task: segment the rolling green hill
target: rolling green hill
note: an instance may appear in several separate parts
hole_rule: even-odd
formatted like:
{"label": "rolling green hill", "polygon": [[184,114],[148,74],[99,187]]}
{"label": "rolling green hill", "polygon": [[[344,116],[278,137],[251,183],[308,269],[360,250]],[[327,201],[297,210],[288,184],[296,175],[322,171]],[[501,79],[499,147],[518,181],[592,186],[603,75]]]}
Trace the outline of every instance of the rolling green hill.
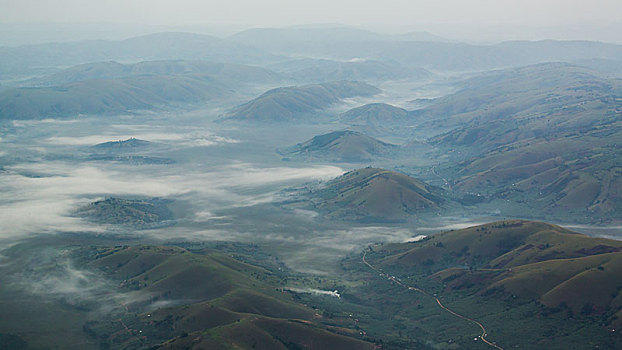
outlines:
{"label": "rolling green hill", "polygon": [[[104,271],[108,277],[122,282],[120,287],[137,294],[136,302],[123,304],[127,310],[122,317],[123,322],[93,321],[87,323],[83,329],[92,337],[100,340],[101,344],[119,348],[195,349],[287,349],[296,348],[327,349],[374,349],[373,344],[345,335],[332,332],[321,321],[322,317],[310,308],[295,302],[290,294],[279,291],[276,278],[268,270],[233,259],[229,255],[208,250],[194,253],[180,248],[167,247],[138,246],[134,247],[100,248],[90,253],[90,266]],[[150,296],[142,299],[138,295]]]}
{"label": "rolling green hill", "polygon": [[309,140],[284,150],[280,153],[289,159],[307,159],[329,160],[343,162],[359,162],[394,155],[399,151],[399,146],[383,142],[358,132],[345,130],[347,131],[337,131],[322,135],[316,136]]}
{"label": "rolling green hill", "polygon": [[[590,237],[552,224],[521,220],[505,220],[463,229],[435,233],[420,240],[403,243],[382,243],[371,245],[361,254],[343,259],[344,275],[358,282],[353,289],[344,290],[344,296],[351,295],[350,300],[382,310],[383,314],[364,321],[370,323],[367,328],[385,328],[384,334],[396,348],[413,347],[414,338],[431,348],[482,349],[493,343],[504,349],[521,348],[533,349],[578,350],[593,348],[618,349],[622,343],[622,337],[618,334],[622,312],[622,284],[618,277],[622,269],[622,241]],[[485,345],[481,340],[482,330],[489,344]]]}
{"label": "rolling green hill", "polygon": [[421,242],[389,245],[385,249],[386,256],[382,258],[381,265],[389,269],[404,271],[425,270],[431,278],[442,280],[447,290],[458,290],[472,288],[479,289],[481,294],[497,293],[501,296],[509,294],[527,300],[533,299],[550,309],[567,308],[576,315],[604,315],[610,324],[622,325],[617,315],[622,307],[622,284],[617,277],[622,271],[622,242],[603,238],[594,238],[553,225],[537,222],[510,220],[436,234]]}
{"label": "rolling green hill", "polygon": [[270,90],[253,100],[238,107],[226,115],[224,119],[263,122],[285,122],[303,119],[311,120],[312,114],[327,108],[345,98],[360,96],[370,96],[380,93],[379,89],[365,83],[350,81],[340,81],[327,83],[278,88]]}
{"label": "rolling green hill", "polygon": [[600,128],[584,135],[570,135],[553,139],[531,140],[511,144],[474,158],[459,163],[448,172],[455,174],[455,188],[467,192],[476,192],[499,198],[510,198],[520,204],[535,208],[544,214],[586,222],[597,222],[606,223],[621,219],[622,205],[622,169],[619,165],[622,160],[619,150],[619,146],[622,139],[622,131],[616,131],[614,126]]}
{"label": "rolling green hill", "polygon": [[428,185],[421,181],[403,174],[387,170],[375,168],[364,168],[351,171],[327,183],[325,187],[315,194],[316,207],[330,217],[349,220],[368,221],[403,221],[410,217],[416,216],[419,211],[438,209],[445,201],[440,190]]}

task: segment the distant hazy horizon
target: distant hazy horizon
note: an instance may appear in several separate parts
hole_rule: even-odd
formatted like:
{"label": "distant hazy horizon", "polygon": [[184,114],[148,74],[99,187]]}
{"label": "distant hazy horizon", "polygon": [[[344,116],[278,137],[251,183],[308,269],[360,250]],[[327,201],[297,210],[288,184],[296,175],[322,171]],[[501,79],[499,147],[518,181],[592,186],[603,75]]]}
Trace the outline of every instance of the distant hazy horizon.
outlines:
{"label": "distant hazy horizon", "polygon": [[461,1],[457,0],[432,1],[428,0],[390,0],[379,2],[304,0],[294,2],[278,0],[255,1],[237,0],[216,4],[194,0],[154,0],[150,1],[138,0],[121,1],[61,0],[53,2],[38,0],[0,0],[0,45],[11,46],[56,41],[67,41],[93,39],[121,39],[133,36],[165,31],[183,31],[220,36],[226,36],[249,28],[282,27],[302,25],[345,25],[378,32],[391,33],[428,32],[451,40],[475,43],[490,43],[511,40],[587,40],[622,43],[622,1],[601,0],[588,3],[581,0],[506,0],[502,1],[482,0]]}

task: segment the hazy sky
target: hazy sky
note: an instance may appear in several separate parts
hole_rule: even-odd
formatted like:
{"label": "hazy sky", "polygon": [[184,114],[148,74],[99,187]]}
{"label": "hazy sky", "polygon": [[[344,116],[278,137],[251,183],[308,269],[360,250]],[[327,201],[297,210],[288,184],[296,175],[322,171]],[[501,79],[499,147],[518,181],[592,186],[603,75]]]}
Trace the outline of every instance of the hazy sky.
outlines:
{"label": "hazy sky", "polygon": [[221,1],[201,0],[0,0],[0,23],[33,22],[110,22],[167,25],[171,26],[227,24],[246,27],[257,26],[280,26],[315,23],[338,23],[361,26],[388,31],[438,29],[443,25],[457,27],[484,27],[513,28],[518,32],[517,25],[526,28],[539,28],[544,31],[555,26],[557,32],[563,34],[565,26],[570,32],[594,31],[611,37],[611,27],[622,25],[622,0],[376,0],[372,1],[350,0],[232,0]]}
{"label": "hazy sky", "polygon": [[476,22],[486,24],[497,24],[512,23],[545,25],[550,24],[573,24],[579,22],[609,22],[622,21],[622,1],[616,0],[396,0],[371,1],[351,0],[231,0],[224,1],[186,0],[41,0],[1,0],[0,20],[5,21],[59,21],[63,22],[102,21],[140,22],[146,24],[203,24],[213,22],[220,22],[255,25],[286,25],[299,23],[338,22],[350,24],[381,23],[396,23],[407,24],[413,22],[456,23]]}

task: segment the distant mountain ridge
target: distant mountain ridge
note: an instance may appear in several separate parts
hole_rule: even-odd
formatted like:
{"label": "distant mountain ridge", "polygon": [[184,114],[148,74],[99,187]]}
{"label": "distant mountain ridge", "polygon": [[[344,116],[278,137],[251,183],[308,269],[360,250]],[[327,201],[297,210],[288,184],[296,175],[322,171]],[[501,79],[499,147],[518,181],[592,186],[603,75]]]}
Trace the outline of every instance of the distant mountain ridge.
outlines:
{"label": "distant mountain ridge", "polygon": [[341,61],[322,59],[303,58],[274,63],[268,66],[271,69],[289,76],[298,81],[318,83],[339,80],[353,80],[371,82],[393,80],[419,80],[423,81],[434,78],[435,74],[423,68],[412,67],[385,61],[362,59],[354,59],[346,61]]}
{"label": "distant mountain ridge", "polygon": [[274,83],[281,80],[280,75],[261,68],[241,65],[191,61],[156,61],[126,65],[113,62],[96,63],[74,67],[50,76],[29,81],[35,87],[19,87],[0,91],[0,119],[23,119],[103,114],[108,115],[164,107],[175,103],[188,104],[209,100],[230,93],[231,89],[251,83]]}
{"label": "distant mountain ridge", "polygon": [[273,55],[265,53],[256,48],[207,35],[178,32],[163,32],[119,40],[95,40],[61,43],[54,43],[22,46],[18,47],[0,47],[0,72],[7,74],[12,74],[16,71],[33,71],[60,66],[70,66],[88,63],[113,60],[127,62],[133,62],[153,60],[202,60],[237,63],[250,63],[267,62],[277,59]]}
{"label": "distant mountain ridge", "polygon": [[230,37],[231,41],[247,45],[252,45],[269,52],[301,56],[318,57],[340,60],[346,60],[359,57],[384,61],[395,61],[406,66],[419,67],[432,70],[465,71],[507,68],[547,62],[564,61],[573,61],[596,58],[603,59],[619,59],[622,55],[622,45],[585,41],[560,41],[552,40],[530,41],[509,41],[491,45],[477,45],[451,42],[428,36],[386,35],[348,27],[333,27],[331,28],[267,28],[247,30]]}
{"label": "distant mountain ridge", "polygon": [[272,71],[258,67],[239,64],[192,60],[158,60],[156,61],[143,61],[131,64],[123,64],[116,61],[97,62],[78,65],[60,71],[50,75],[25,81],[22,85],[35,87],[60,85],[88,80],[125,78],[144,75],[189,75],[206,76],[219,80],[223,83],[230,85],[234,83],[273,83],[284,79],[284,77]]}

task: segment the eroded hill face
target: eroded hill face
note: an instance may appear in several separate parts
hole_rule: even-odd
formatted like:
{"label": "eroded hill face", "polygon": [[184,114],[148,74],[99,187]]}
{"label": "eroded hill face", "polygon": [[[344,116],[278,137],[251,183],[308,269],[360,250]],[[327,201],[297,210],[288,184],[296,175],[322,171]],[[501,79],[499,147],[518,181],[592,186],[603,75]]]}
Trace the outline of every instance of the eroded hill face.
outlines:
{"label": "eroded hill face", "polygon": [[589,237],[554,225],[537,222],[510,220],[437,234],[417,243],[393,244],[378,248],[382,257],[378,263],[389,270],[399,271],[406,274],[415,274],[423,270],[428,277],[442,282],[448,292],[458,292],[476,289],[480,295],[495,295],[498,299],[510,294],[526,300],[535,300],[550,309],[567,309],[578,317],[595,316],[601,317],[613,326],[620,326],[619,310],[622,305],[622,283],[618,277],[622,271],[622,242],[606,239]]}
{"label": "eroded hill face", "polygon": [[404,220],[420,211],[438,209],[445,201],[438,190],[414,178],[392,171],[375,168],[365,168],[351,171],[327,183],[326,187],[319,192],[317,206],[320,210],[325,212],[329,217],[352,220],[399,221]]}

